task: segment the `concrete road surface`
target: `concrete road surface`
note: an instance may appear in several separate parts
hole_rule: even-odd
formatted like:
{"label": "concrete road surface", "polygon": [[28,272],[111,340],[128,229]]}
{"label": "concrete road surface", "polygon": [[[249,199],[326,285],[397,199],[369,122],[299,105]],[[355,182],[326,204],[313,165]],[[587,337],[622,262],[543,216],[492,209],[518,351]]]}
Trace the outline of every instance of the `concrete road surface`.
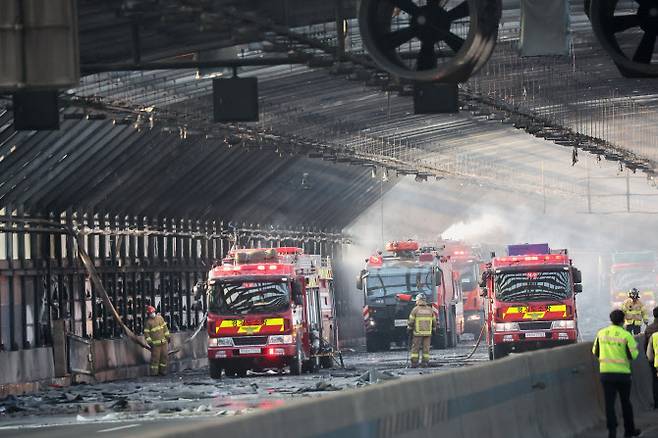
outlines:
{"label": "concrete road surface", "polygon": [[465,359],[475,344],[469,341],[454,349],[432,351],[432,367],[427,369],[409,369],[405,349],[378,353],[352,353],[344,355],[345,367],[323,370],[316,374],[306,374],[299,376],[272,373],[250,374],[245,378],[210,379],[207,368],[181,372],[166,377],[134,379],[90,385],[79,385],[66,388],[52,388],[43,392],[0,401],[0,437],[46,437],[50,438],[97,435],[101,437],[120,436],[139,436],[142,429],[152,431],[180,424],[213,421],[281,405],[289,401],[307,397],[316,397],[350,388],[357,388],[387,380],[427,373],[436,373],[488,360],[486,350],[480,346],[471,359]]}

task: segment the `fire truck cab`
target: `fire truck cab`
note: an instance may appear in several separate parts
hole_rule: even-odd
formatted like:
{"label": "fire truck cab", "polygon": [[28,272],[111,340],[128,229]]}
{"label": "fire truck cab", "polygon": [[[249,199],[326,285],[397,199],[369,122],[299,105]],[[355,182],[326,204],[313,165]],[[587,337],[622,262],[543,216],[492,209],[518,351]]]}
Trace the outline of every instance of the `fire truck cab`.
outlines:
{"label": "fire truck cab", "polygon": [[207,284],[208,314],[208,357],[211,378],[220,378],[223,370],[227,376],[245,376],[248,370],[281,369],[288,366],[292,374],[315,371],[318,366],[331,367],[333,362],[333,353],[338,347],[331,262],[328,257],[304,254],[303,249],[294,247],[281,247],[269,249],[242,249],[232,250],[219,266],[214,267],[209,273]]}
{"label": "fire truck cab", "polygon": [[387,255],[376,253],[366,260],[366,265],[357,278],[356,287],[362,292],[364,303],[363,312],[366,340],[366,347],[369,352],[388,350],[393,342],[399,346],[407,345],[408,340],[407,323],[409,315],[415,304],[413,299],[419,292],[425,294],[437,317],[438,326],[432,342],[438,348],[455,347],[463,326],[463,305],[458,273],[453,270],[452,262],[448,258],[440,256],[435,252],[421,252],[417,241],[397,241],[386,244]]}
{"label": "fire truck cab", "polygon": [[523,351],[577,342],[578,336],[576,294],[582,291],[580,271],[574,267],[565,249],[552,251],[547,244],[509,245],[507,257],[494,257],[482,277],[483,296],[486,300],[486,315],[487,341],[490,359],[502,358],[513,351]]}

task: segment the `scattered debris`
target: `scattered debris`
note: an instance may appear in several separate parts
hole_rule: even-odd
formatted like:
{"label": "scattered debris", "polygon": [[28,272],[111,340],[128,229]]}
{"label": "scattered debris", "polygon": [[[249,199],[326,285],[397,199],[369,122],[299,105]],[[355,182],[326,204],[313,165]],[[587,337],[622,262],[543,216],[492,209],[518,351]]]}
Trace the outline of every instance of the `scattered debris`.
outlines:
{"label": "scattered debris", "polygon": [[70,402],[74,402],[81,401],[83,400],[82,396],[79,394],[68,393],[64,393],[63,395],[65,400],[70,403]]}
{"label": "scattered debris", "polygon": [[376,369],[371,369],[359,376],[358,382],[363,383],[369,384],[374,383],[378,383],[382,381],[397,379],[399,377],[389,371],[380,371]]}
{"label": "scattered debris", "polygon": [[126,396],[121,397],[117,398],[116,402],[111,405],[111,408],[118,411],[126,410],[129,406],[128,399]]}
{"label": "scattered debris", "polygon": [[342,389],[324,381],[321,381],[316,383],[315,387],[306,387],[300,388],[294,392],[299,393],[317,392],[330,391],[338,391],[342,390]]}

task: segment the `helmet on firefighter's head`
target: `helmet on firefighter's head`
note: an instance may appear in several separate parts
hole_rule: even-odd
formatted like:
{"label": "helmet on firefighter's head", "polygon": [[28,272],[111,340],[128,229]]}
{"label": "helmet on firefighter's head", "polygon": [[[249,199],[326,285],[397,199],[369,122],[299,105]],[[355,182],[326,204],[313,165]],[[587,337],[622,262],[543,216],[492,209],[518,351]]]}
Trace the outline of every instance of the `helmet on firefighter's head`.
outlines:
{"label": "helmet on firefighter's head", "polygon": [[156,308],[150,305],[146,307],[146,310],[147,314],[156,313]]}
{"label": "helmet on firefighter's head", "polygon": [[425,294],[421,293],[418,293],[415,297],[414,302],[426,301],[426,297]]}
{"label": "helmet on firefighter's head", "polygon": [[638,299],[640,294],[639,295],[639,291],[637,288],[633,288],[628,292],[628,296],[633,299]]}

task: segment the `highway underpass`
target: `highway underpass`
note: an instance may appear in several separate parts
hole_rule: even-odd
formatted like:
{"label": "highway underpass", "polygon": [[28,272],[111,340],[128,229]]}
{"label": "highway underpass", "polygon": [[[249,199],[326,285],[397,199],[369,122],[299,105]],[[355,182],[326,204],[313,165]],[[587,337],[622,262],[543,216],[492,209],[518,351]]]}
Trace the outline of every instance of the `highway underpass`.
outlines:
{"label": "highway underpass", "polygon": [[[657,6],[649,1],[555,0],[550,6],[533,0],[277,0],[1,0],[0,13],[0,436],[150,436],[395,437],[605,437],[603,399],[590,343],[631,287],[638,287],[649,314],[658,301],[658,191]],[[505,257],[508,245],[546,242],[582,272],[582,294],[571,270],[567,282],[576,302],[565,310],[578,329],[575,345],[495,356],[493,329],[464,330],[467,321],[482,323],[496,311],[479,281],[494,257]],[[406,335],[373,343],[367,337],[382,323],[372,312],[373,303],[392,305],[391,330],[402,330],[422,278],[406,276],[405,289],[376,291],[365,275],[390,241],[419,242],[418,254],[432,254],[432,271],[454,269],[452,300],[443,311],[438,301],[446,282],[423,277],[447,336],[451,310],[459,343],[432,349],[429,368],[412,368]],[[253,269],[277,273],[287,305],[264,316],[249,307],[227,319],[218,309],[232,300],[215,287],[246,264],[237,253],[255,255]],[[643,350],[635,363],[632,399],[642,436],[658,438],[658,418],[652,408],[650,370]],[[168,376],[149,377],[148,306],[155,307],[171,331]],[[294,350],[299,363],[277,361],[274,337]],[[467,248],[472,270],[465,270],[449,245]],[[232,368],[222,347],[247,358]],[[282,331],[263,336],[251,332],[280,324]],[[269,367],[249,362],[248,354],[263,354]],[[253,289],[257,277],[245,275],[243,287]],[[333,367],[320,367],[321,356]]]}

